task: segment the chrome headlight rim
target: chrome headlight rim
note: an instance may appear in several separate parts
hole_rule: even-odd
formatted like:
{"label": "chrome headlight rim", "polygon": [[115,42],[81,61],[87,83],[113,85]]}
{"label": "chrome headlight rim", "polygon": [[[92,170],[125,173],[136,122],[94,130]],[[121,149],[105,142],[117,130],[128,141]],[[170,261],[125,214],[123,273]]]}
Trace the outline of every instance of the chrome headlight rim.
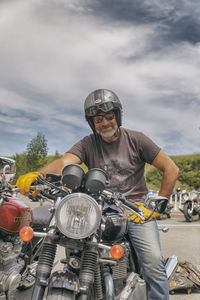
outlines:
{"label": "chrome headlight rim", "polygon": [[[86,238],[90,236],[96,231],[100,224],[102,215],[101,211],[95,199],[89,195],[88,195],[84,193],[73,193],[64,197],[59,203],[56,208],[55,215],[55,222],[57,227],[62,234],[69,238],[76,239],[82,239]],[[81,204],[81,199],[84,200],[88,201],[93,207],[96,213],[96,217],[95,222],[90,230],[89,230],[83,234],[82,235],[76,236],[65,229],[64,230],[60,215],[61,210],[63,209],[67,202],[72,201],[75,199],[80,201]]]}

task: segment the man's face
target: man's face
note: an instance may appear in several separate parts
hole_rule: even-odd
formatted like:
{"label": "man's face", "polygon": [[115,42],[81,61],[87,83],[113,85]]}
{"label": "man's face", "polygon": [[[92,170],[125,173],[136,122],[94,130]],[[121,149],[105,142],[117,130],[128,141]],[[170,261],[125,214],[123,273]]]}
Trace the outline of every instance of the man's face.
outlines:
{"label": "man's face", "polygon": [[113,111],[110,111],[106,113],[100,113],[94,117],[93,116],[93,120],[96,132],[102,136],[104,138],[109,138],[113,137],[118,128],[115,115]]}

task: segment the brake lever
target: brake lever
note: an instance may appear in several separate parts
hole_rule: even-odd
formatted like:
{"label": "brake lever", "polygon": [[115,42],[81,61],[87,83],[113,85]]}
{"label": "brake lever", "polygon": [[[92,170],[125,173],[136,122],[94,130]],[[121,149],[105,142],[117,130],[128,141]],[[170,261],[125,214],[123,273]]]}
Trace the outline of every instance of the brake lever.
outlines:
{"label": "brake lever", "polygon": [[129,201],[119,193],[114,193],[104,190],[102,193],[102,194],[105,198],[107,203],[110,204],[114,204],[120,208],[120,209],[129,211],[129,213],[131,212],[133,213],[143,221],[146,221],[146,219],[141,208],[134,204]]}
{"label": "brake lever", "polygon": [[[38,182],[43,183],[44,187],[45,185],[47,190],[47,187],[50,188],[56,189],[57,190],[61,192],[61,193],[65,192],[63,189],[50,182],[46,179],[41,177],[42,176],[38,176]],[[67,192],[66,193],[67,195]]]}
{"label": "brake lever", "polygon": [[[120,200],[116,200],[115,204],[122,209],[132,213],[138,217],[143,221],[147,221],[149,219],[145,217],[141,208],[137,207],[138,206],[134,205],[134,209],[121,202]],[[136,212],[135,207],[136,206],[137,210]]]}

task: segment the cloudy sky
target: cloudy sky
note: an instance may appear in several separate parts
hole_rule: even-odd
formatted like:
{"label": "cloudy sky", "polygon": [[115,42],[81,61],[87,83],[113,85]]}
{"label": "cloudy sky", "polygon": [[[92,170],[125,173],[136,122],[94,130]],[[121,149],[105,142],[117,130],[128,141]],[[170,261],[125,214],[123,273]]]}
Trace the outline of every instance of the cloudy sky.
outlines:
{"label": "cloudy sky", "polygon": [[151,138],[170,155],[180,155],[200,153],[200,7],[199,0],[58,0],[0,0],[0,155],[6,156],[24,152],[28,143],[41,131],[48,141],[48,154],[55,154],[56,149],[61,155],[78,140],[84,136],[90,134],[90,129],[84,118],[83,106],[84,100],[91,91],[100,88],[107,88],[116,92],[123,105],[123,126],[143,132]]}

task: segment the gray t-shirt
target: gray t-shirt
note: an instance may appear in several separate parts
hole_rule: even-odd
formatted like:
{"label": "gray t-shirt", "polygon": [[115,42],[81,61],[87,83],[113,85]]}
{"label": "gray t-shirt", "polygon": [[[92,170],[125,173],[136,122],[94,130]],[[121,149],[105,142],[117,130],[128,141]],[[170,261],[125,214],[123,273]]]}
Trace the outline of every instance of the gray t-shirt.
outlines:
{"label": "gray t-shirt", "polygon": [[78,156],[82,162],[84,162],[89,169],[94,168],[100,168],[106,171],[108,178],[108,183],[105,189],[115,192],[121,192],[124,196],[145,195],[148,191],[144,176],[144,169],[145,163],[151,164],[158,153],[161,149],[155,143],[141,132],[131,130],[120,127],[120,133],[118,139],[115,141],[110,143],[104,142],[99,135],[95,136],[94,134],[85,137],[74,145],[68,152]]}

